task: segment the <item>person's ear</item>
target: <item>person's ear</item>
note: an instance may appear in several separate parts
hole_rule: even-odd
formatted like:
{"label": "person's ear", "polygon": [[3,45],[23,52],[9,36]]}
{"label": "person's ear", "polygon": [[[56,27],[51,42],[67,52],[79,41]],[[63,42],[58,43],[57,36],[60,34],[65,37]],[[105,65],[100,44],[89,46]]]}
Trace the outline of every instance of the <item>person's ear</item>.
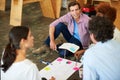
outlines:
{"label": "person's ear", "polygon": [[26,41],[23,39],[22,38],[20,43],[24,43]]}
{"label": "person's ear", "polygon": [[90,35],[91,40],[94,44],[97,43],[96,38],[95,40],[95,36],[92,32]]}
{"label": "person's ear", "polygon": [[23,48],[25,43],[25,39],[21,39],[20,43],[20,47]]}

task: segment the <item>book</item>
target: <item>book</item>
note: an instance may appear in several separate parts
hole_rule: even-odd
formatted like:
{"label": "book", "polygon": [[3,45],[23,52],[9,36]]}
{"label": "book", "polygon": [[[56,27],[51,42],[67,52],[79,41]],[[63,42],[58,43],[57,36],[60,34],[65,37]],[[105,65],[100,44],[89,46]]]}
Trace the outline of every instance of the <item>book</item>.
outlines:
{"label": "book", "polygon": [[59,49],[65,49],[73,53],[75,53],[80,47],[78,45],[71,43],[63,43],[60,47],[59,45]]}

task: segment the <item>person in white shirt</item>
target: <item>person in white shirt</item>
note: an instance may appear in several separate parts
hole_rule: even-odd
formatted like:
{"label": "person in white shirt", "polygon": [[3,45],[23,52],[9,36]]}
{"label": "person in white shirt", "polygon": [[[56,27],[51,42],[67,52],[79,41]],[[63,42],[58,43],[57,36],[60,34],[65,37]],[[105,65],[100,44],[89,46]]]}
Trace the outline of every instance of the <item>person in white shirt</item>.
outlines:
{"label": "person in white shirt", "polygon": [[[28,59],[26,57],[26,53],[29,48],[33,47],[34,38],[29,28],[24,26],[15,26],[10,30],[9,35],[9,42],[6,46],[2,56],[1,62],[2,62],[0,70],[1,70],[1,80],[42,80],[39,73],[37,66]],[[49,80],[55,80],[55,78],[53,77]]]}

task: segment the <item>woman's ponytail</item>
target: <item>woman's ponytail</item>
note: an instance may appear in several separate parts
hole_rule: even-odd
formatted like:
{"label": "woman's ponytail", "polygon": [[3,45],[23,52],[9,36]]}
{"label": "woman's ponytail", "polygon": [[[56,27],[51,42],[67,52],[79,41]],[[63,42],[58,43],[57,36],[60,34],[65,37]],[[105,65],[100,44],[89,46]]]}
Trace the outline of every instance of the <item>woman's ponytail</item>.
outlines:
{"label": "woman's ponytail", "polygon": [[3,60],[3,65],[0,67],[2,67],[4,72],[6,72],[15,60],[16,58],[16,50],[14,46],[15,45],[10,44],[12,43],[7,43],[9,44],[7,45],[4,52],[2,62]]}

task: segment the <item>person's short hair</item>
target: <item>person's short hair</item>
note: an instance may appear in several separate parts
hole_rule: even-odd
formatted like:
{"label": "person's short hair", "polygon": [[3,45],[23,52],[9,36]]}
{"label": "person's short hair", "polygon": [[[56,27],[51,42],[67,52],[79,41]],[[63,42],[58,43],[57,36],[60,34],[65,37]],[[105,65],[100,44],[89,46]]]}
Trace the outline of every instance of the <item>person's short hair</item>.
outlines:
{"label": "person's short hair", "polygon": [[68,11],[70,11],[70,7],[73,6],[78,5],[79,9],[81,9],[81,8],[80,4],[76,1],[73,1],[69,3],[68,6]]}
{"label": "person's short hair", "polygon": [[101,3],[96,7],[96,11],[102,13],[102,14],[113,22],[114,22],[116,18],[117,10],[108,3]]}
{"label": "person's short hair", "polygon": [[90,34],[93,33],[96,40],[99,41],[104,42],[113,38],[113,34],[114,30],[113,32],[114,28],[114,24],[111,22],[113,21],[111,21],[105,17],[103,16],[104,17],[99,16],[96,16],[92,17],[92,18],[89,22],[89,28]]}

